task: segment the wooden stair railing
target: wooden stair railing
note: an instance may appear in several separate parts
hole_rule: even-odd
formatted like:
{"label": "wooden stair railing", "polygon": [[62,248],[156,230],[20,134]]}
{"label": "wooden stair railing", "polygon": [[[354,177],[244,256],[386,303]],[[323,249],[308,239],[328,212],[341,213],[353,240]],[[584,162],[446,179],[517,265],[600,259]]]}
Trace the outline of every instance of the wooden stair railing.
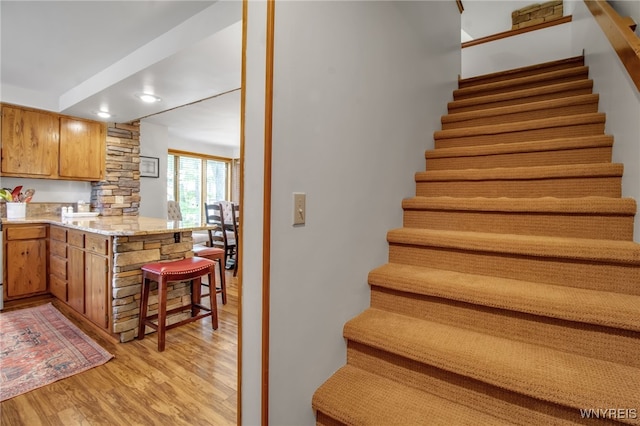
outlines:
{"label": "wooden stair railing", "polygon": [[640,91],[640,37],[637,36],[632,29],[636,25],[628,18],[622,18],[605,0],[584,0],[586,5],[598,23],[630,75],[638,91]]}

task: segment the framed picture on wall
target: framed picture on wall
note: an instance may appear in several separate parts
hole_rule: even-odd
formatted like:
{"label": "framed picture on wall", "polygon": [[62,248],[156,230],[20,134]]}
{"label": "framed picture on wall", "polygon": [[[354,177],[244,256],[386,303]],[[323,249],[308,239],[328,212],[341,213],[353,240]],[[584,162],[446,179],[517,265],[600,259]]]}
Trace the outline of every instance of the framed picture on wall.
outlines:
{"label": "framed picture on wall", "polygon": [[154,157],[140,156],[140,176],[143,177],[159,178],[159,158]]}

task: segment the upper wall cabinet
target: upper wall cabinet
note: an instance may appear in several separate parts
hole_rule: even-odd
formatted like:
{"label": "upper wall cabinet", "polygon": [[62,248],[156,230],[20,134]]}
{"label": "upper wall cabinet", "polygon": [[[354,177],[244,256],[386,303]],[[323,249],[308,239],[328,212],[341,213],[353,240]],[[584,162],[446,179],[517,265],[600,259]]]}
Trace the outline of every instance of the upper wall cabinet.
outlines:
{"label": "upper wall cabinet", "polygon": [[64,116],[49,112],[13,106],[2,105],[2,154],[0,175],[7,176],[58,179],[97,181],[103,179],[105,166],[105,149],[106,127],[104,123]]}
{"label": "upper wall cabinet", "polygon": [[84,120],[60,117],[59,176],[67,178],[73,178],[96,181],[102,179],[105,166],[105,128],[102,123]]}
{"label": "upper wall cabinet", "polygon": [[14,174],[46,178],[52,177],[57,174],[58,144],[59,135],[58,126],[58,118],[52,114],[9,107],[2,107],[2,150],[1,169],[4,174]]}

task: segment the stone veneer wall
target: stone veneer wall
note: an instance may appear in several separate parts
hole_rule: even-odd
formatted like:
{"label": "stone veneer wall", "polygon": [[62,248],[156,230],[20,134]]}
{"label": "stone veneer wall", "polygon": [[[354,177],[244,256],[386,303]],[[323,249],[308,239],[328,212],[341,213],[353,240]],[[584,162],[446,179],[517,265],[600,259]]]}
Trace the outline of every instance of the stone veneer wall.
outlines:
{"label": "stone veneer wall", "polygon": [[105,177],[103,181],[92,183],[91,205],[93,211],[98,211],[104,216],[138,215],[140,200],[140,174],[139,170],[140,158],[140,129],[139,122],[130,124],[109,123],[106,141],[106,164]]}
{"label": "stone veneer wall", "polygon": [[539,24],[561,18],[563,17],[563,0],[555,0],[539,4],[534,4],[512,12],[512,30],[513,30]]}
{"label": "stone veneer wall", "polygon": [[[142,275],[141,268],[144,264],[167,260],[177,260],[192,257],[193,240],[190,232],[186,232],[155,234],[134,236],[116,236],[113,241],[112,292],[113,333],[120,335],[120,342],[132,341],[138,334],[137,330],[139,321]],[[189,306],[191,299],[189,282],[169,283],[167,301],[167,310],[182,306]],[[157,314],[157,284],[152,284],[149,302],[148,315]],[[168,318],[168,323],[171,324],[192,316],[189,308]]]}

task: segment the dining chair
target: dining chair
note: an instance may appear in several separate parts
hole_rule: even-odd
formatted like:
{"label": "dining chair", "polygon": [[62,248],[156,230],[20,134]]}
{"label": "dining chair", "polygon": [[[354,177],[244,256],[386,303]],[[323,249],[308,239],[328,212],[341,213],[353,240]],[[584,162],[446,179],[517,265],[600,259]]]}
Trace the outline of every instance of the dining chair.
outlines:
{"label": "dining chair", "polygon": [[169,200],[168,202],[167,200],[167,218],[168,220],[177,221],[182,221],[182,215],[179,203],[173,200]]}
{"label": "dining chair", "polygon": [[[170,199],[167,203],[167,219],[173,221],[182,221],[183,217],[181,211],[180,204],[176,201]],[[193,231],[192,234],[193,244],[208,244],[210,239],[207,231]]]}
{"label": "dining chair", "polygon": [[225,259],[224,263],[226,268],[230,270],[229,263],[230,258],[237,264],[237,246],[235,234],[232,224],[227,225],[224,218],[224,212],[221,203],[217,202],[218,203],[205,203],[206,220],[209,225],[213,225],[213,229],[209,232],[210,238],[210,243],[212,247],[219,247],[224,249],[225,253]]}

